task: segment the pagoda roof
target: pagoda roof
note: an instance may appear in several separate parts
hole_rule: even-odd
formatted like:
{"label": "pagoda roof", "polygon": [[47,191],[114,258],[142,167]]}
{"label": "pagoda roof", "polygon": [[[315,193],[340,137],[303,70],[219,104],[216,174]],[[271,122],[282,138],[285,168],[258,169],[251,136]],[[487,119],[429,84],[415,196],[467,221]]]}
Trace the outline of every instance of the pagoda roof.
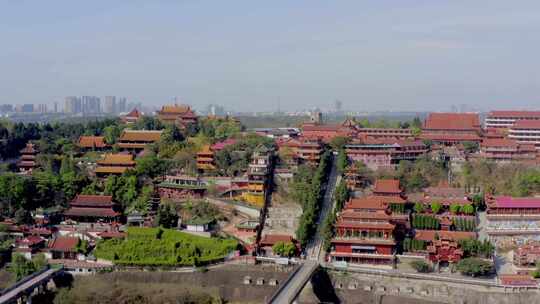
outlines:
{"label": "pagoda roof", "polygon": [[540,208],[540,198],[535,197],[531,197],[517,198],[509,196],[497,196],[488,202],[488,205],[500,208]]}
{"label": "pagoda roof", "polygon": [[356,219],[375,219],[386,220],[390,220],[392,217],[383,210],[372,212],[356,211],[352,209],[345,209],[340,213],[340,217],[343,219],[347,218]]}
{"label": "pagoda roof", "polygon": [[223,149],[228,146],[233,145],[237,143],[237,140],[232,138],[230,138],[223,141],[218,142],[212,145],[210,148],[213,151],[219,151]]}
{"label": "pagoda roof", "polygon": [[49,249],[53,251],[74,252],[76,247],[79,242],[79,238],[75,237],[69,237],[59,236],[49,242],[48,247]]}
{"label": "pagoda roof", "polygon": [[489,112],[488,117],[493,118],[499,117],[502,118],[516,118],[516,119],[528,117],[526,118],[539,118],[540,120],[540,111],[493,111]]}
{"label": "pagoda roof", "polygon": [[512,129],[540,129],[540,120],[517,120],[513,125],[511,128]]}
{"label": "pagoda roof", "polygon": [[109,166],[100,166],[95,169],[95,173],[101,173],[108,174],[106,173],[115,174],[123,174],[126,170],[127,172],[128,167]]}
{"label": "pagoda roof", "polygon": [[78,146],[82,148],[103,148],[107,146],[106,142],[105,144],[104,136],[79,136]]}
{"label": "pagoda roof", "polygon": [[38,153],[37,149],[36,149],[34,144],[30,143],[27,143],[25,147],[21,150],[20,151],[21,154],[33,154]]}
{"label": "pagoda roof", "polygon": [[294,242],[294,238],[293,237],[289,235],[277,234],[266,234],[268,235],[264,235],[260,242],[261,246],[272,246],[277,243],[280,242],[288,243],[289,242]]}
{"label": "pagoda roof", "polygon": [[396,226],[387,222],[375,223],[377,222],[367,222],[347,221],[341,220],[336,223],[336,227],[341,228],[349,228],[370,229],[376,229],[393,230]]}
{"label": "pagoda roof", "polygon": [[124,165],[133,166],[135,165],[135,161],[133,159],[133,155],[129,154],[121,154],[117,153],[119,154],[106,154],[104,158],[104,159],[96,161],[98,165]]}
{"label": "pagoda roof", "polygon": [[481,126],[479,116],[477,113],[430,113],[426,119],[424,123],[424,129],[435,130],[479,130]]}
{"label": "pagoda roof", "polygon": [[428,241],[432,241],[436,240],[436,235],[438,235],[440,240],[441,239],[453,241],[457,241],[467,239],[475,239],[477,235],[475,232],[454,231],[436,230],[415,230],[415,239],[419,240]]}
{"label": "pagoda roof", "polygon": [[141,117],[141,115],[140,111],[136,108],[135,108],[133,109],[129,112],[129,113],[124,116],[127,118],[136,118],[136,119]]}
{"label": "pagoda roof", "polygon": [[73,216],[96,217],[115,217],[121,215],[117,212],[116,212],[110,208],[100,208],[86,207],[88,208],[82,207],[70,207],[65,213],[64,211],[64,215],[69,216]]}
{"label": "pagoda roof", "polygon": [[94,207],[110,206],[114,203],[113,202],[112,196],[104,195],[87,195],[79,194],[71,201],[70,205],[75,206],[75,205],[96,206]]}
{"label": "pagoda roof", "polygon": [[147,142],[149,143],[159,141],[163,132],[162,130],[129,130],[125,129],[119,139],[119,141],[128,141]]}
{"label": "pagoda roof", "polygon": [[332,239],[332,243],[351,244],[372,245],[382,244],[387,245],[395,245],[396,243],[394,240],[390,239],[368,238],[357,238],[351,237],[353,238],[336,238]]}
{"label": "pagoda roof", "polygon": [[395,179],[380,179],[376,180],[373,192],[382,193],[400,194],[402,191],[400,188],[400,184],[399,180]]}
{"label": "pagoda roof", "polygon": [[192,112],[191,107],[187,105],[180,105],[174,104],[176,105],[164,105],[159,112],[159,114],[183,114],[187,113]]}

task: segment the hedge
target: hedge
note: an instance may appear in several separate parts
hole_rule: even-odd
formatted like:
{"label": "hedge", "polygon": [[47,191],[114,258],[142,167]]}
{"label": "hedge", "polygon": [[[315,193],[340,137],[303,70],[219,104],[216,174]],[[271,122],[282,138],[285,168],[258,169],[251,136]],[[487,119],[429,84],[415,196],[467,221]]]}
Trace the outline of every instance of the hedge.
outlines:
{"label": "hedge", "polygon": [[236,240],[230,239],[207,238],[196,236],[170,229],[154,228],[146,228],[130,227],[128,230],[128,235],[125,240],[113,239],[99,241],[93,254],[98,258],[100,258],[113,261],[116,265],[139,266],[196,266],[210,263],[222,259],[237,248],[238,244]]}

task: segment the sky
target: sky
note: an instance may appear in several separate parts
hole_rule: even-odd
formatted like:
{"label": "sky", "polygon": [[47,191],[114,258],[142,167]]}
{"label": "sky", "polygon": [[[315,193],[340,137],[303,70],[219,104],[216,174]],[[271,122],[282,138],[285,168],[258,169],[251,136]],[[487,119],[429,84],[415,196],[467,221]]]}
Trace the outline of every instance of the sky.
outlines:
{"label": "sky", "polygon": [[342,101],[344,109],[356,111],[444,111],[455,105],[465,104],[471,109],[540,109],[540,1],[474,0],[460,1],[421,0],[325,1],[320,0],[220,1],[193,0],[145,1],[131,0],[51,1],[0,0],[0,103],[62,103],[65,95],[127,96],[129,100],[157,106],[171,102],[175,96],[181,101],[200,108],[212,103],[237,111],[260,111],[310,109],[315,107],[330,109],[336,99]]}

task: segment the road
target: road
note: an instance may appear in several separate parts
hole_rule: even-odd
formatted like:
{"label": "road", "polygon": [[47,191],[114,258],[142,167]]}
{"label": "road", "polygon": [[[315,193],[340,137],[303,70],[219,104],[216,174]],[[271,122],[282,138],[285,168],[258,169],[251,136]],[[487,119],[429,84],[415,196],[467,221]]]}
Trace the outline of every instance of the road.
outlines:
{"label": "road", "polygon": [[300,269],[295,273],[293,277],[286,282],[285,285],[280,288],[278,292],[280,292],[268,303],[277,304],[289,304],[293,302],[305,285],[319,265],[317,261],[307,261],[302,264]]}
{"label": "road", "polygon": [[34,288],[43,282],[48,280],[57,273],[59,269],[51,268],[21,284],[15,288],[0,296],[0,303],[9,303],[17,299],[18,296],[26,291],[26,290]]}
{"label": "road", "polygon": [[309,242],[306,248],[307,259],[313,261],[324,262],[324,257],[325,255],[322,249],[323,241],[321,236],[324,222],[330,211],[334,209],[334,205],[335,203],[333,198],[335,189],[337,185],[341,178],[341,175],[338,173],[336,157],[332,157],[332,165],[326,188],[326,190],[321,208],[317,225],[317,230],[315,234],[313,239]]}

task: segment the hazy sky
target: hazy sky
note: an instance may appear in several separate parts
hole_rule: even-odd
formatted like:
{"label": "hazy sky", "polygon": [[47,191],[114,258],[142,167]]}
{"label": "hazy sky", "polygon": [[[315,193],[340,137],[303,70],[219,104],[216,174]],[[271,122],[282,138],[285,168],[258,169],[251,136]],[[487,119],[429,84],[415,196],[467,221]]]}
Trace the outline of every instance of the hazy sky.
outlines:
{"label": "hazy sky", "polygon": [[420,0],[328,1],[276,1],[193,0],[147,1],[126,0],[56,1],[0,0],[0,103],[42,103],[62,102],[65,95],[116,95],[150,104],[168,103],[175,96],[199,108],[211,103],[223,104],[230,109],[251,111],[276,109],[279,103],[283,110],[331,106],[336,98],[342,100],[344,108],[354,110],[449,110],[452,104],[467,104],[478,109],[509,108],[540,108],[540,1],[477,0],[457,1]]}

